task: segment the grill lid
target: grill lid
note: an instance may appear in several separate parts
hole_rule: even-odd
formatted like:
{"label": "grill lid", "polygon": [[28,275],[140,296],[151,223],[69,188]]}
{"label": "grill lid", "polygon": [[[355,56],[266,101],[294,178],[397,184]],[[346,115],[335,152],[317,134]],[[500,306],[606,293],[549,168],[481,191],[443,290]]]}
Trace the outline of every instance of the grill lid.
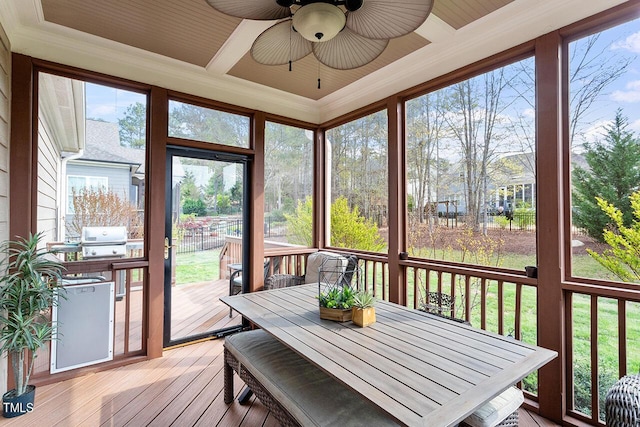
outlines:
{"label": "grill lid", "polygon": [[83,227],[81,235],[81,244],[84,246],[120,245],[126,244],[127,240],[127,228],[123,226],[105,227]]}

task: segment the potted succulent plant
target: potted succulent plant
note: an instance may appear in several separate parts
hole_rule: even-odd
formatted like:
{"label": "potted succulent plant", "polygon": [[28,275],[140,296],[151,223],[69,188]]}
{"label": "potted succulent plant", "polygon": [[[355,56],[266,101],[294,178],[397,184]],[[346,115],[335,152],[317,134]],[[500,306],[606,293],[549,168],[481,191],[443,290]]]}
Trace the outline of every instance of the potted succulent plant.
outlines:
{"label": "potted succulent plant", "polygon": [[38,234],[12,241],[6,241],[0,245],[0,251],[4,256],[2,263],[5,272],[0,278],[0,352],[8,355],[11,361],[15,380],[15,388],[3,394],[3,417],[14,417],[32,411],[36,387],[28,384],[33,369],[37,351],[52,339],[55,328],[50,319],[50,310],[56,299],[63,268],[62,264],[48,250],[37,248],[42,235]]}
{"label": "potted succulent plant", "polygon": [[353,296],[352,317],[353,323],[364,328],[376,322],[375,309],[376,298],[373,295],[366,291],[359,291]]}
{"label": "potted succulent plant", "polygon": [[343,322],[351,320],[353,302],[355,292],[350,286],[340,286],[338,287],[333,287],[324,292],[320,292],[319,296],[320,314],[321,319],[331,320]]}

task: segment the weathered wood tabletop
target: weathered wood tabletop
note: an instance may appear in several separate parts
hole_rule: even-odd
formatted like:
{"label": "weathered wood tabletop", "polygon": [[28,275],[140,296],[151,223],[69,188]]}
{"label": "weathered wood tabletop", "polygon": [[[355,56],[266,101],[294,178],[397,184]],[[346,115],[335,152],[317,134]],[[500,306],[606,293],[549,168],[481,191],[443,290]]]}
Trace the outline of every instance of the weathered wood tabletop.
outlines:
{"label": "weathered wood tabletop", "polygon": [[376,323],[364,329],[349,322],[341,323],[319,319],[316,284],[299,286],[220,298],[224,303],[298,353],[365,397],[402,424],[413,426],[442,426],[455,425],[483,404],[557,356],[556,352],[538,347],[436,316],[388,302],[378,302],[376,306]]}

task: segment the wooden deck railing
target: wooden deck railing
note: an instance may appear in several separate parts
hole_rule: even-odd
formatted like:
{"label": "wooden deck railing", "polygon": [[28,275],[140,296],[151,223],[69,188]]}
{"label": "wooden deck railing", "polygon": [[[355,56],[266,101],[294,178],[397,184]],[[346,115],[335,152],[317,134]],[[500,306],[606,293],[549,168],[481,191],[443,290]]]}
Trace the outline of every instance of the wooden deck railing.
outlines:
{"label": "wooden deck railing", "polygon": [[[302,247],[281,242],[265,241],[265,260],[270,259],[274,260],[270,264],[269,275],[277,273],[288,274],[303,275],[305,270],[306,259],[309,254],[318,251],[315,249]],[[225,243],[220,252],[219,257],[220,266],[219,271],[219,278],[224,279],[229,277],[229,273],[228,264],[241,263],[242,259],[242,238],[234,236],[226,236]]]}

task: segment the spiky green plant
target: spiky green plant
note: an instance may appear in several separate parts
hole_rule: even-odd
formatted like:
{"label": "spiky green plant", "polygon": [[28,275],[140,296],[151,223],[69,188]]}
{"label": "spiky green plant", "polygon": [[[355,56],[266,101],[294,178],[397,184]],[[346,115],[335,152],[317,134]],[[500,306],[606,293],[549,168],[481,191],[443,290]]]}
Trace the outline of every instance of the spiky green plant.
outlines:
{"label": "spiky green plant", "polygon": [[377,300],[372,294],[366,291],[359,291],[354,294],[353,300],[353,307],[362,309],[374,307]]}
{"label": "spiky green plant", "polygon": [[43,234],[30,235],[26,238],[20,238],[16,240],[3,242],[0,246],[0,252],[5,256],[1,264],[5,269],[0,281],[0,352],[10,356],[16,384],[15,397],[25,393],[33,370],[37,350],[51,340],[56,326],[50,321],[50,307],[57,302],[55,297],[58,289],[64,289],[59,286],[63,265],[46,249],[38,249],[38,244]]}

